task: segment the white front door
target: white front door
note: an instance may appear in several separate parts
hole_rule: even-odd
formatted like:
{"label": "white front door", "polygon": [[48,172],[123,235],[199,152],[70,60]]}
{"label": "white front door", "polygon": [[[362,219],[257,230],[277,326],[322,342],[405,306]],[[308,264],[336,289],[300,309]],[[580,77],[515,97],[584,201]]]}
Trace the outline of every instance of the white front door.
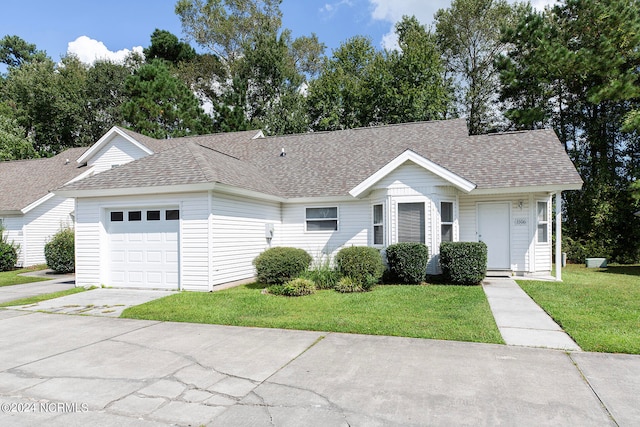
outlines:
{"label": "white front door", "polygon": [[510,263],[510,204],[506,203],[478,203],[478,240],[486,244],[488,252],[488,262],[487,268],[490,270],[506,270],[511,268]]}
{"label": "white front door", "polygon": [[107,212],[109,243],[109,286],[128,288],[174,289],[179,288],[178,265],[178,253],[179,213],[178,209],[124,209]]}

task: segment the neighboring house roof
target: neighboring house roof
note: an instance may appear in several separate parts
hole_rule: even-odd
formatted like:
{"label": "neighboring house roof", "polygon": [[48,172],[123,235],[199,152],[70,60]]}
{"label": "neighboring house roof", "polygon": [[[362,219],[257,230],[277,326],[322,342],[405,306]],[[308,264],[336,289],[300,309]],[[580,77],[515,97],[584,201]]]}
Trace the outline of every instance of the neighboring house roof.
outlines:
{"label": "neighboring house roof", "polygon": [[133,188],[150,187],[156,190],[160,187],[177,186],[200,186],[204,188],[213,188],[212,184],[218,183],[271,195],[279,196],[279,191],[263,174],[260,170],[251,164],[240,160],[234,157],[195,143],[187,141],[172,149],[167,150],[100,173],[68,185],[63,188],[67,190],[109,190],[123,188]]}
{"label": "neighboring house roof", "polygon": [[79,176],[88,170],[86,168],[78,167],[75,161],[86,149],[86,147],[68,149],[52,158],[0,162],[0,213],[11,214],[21,214],[28,207],[49,194],[49,191],[59,187]]}
{"label": "neighboring house roof", "polygon": [[194,139],[200,139],[204,142],[224,145],[228,145],[230,141],[235,141],[244,140],[249,141],[253,138],[262,136],[262,132],[259,130],[212,134],[203,136],[160,139],[156,139],[118,126],[114,126],[102,137],[77,159],[77,163],[85,164],[115,137],[119,134],[129,140],[132,144],[136,145],[149,154],[157,153],[177,147]]}
{"label": "neighboring house roof", "polygon": [[[172,140],[176,147],[123,166],[105,175],[100,174],[66,186],[63,191],[88,191],[109,188],[129,189],[162,185],[185,185],[204,182],[225,184],[285,198],[326,197],[345,196],[390,163],[409,151],[426,160],[424,164],[438,165],[440,176],[455,178],[467,191],[475,186],[476,191],[492,191],[505,188],[545,187],[580,188],[582,181],[554,132],[550,130],[515,132],[481,136],[468,136],[465,119],[423,122],[326,132],[320,132],[263,138],[248,140],[243,133],[181,138]],[[190,167],[197,165],[204,172],[194,179],[189,173]],[[179,149],[180,144],[193,144],[189,150]],[[247,177],[235,176],[237,170]]]}

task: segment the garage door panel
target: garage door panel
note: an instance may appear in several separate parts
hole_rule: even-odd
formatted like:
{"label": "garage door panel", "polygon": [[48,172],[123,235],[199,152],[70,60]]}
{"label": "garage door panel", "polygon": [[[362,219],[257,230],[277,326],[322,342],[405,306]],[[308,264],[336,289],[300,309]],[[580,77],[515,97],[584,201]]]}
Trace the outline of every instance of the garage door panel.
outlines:
{"label": "garage door panel", "polygon": [[137,271],[133,271],[129,270],[128,273],[128,279],[131,284],[140,285],[143,283],[144,276],[143,272],[139,270]]}
{"label": "garage door panel", "polygon": [[162,256],[163,252],[161,251],[148,251],[146,252],[147,258],[147,262],[152,263],[162,263]]}
{"label": "garage door panel", "polygon": [[163,280],[163,274],[159,272],[147,272],[147,283],[158,286],[162,284]]}
{"label": "garage door panel", "polygon": [[178,261],[178,252],[176,251],[166,251],[165,254],[166,259],[165,257],[166,262],[171,263],[177,263]]}
{"label": "garage door panel", "polygon": [[121,250],[112,250],[111,253],[111,262],[114,263],[121,263],[125,261],[125,251]]}
{"label": "garage door panel", "polygon": [[[167,221],[163,212],[160,220],[147,220],[146,212],[142,210],[142,220],[128,221],[128,210],[124,210],[123,221],[109,221],[111,215],[107,214],[107,230],[109,237],[109,258],[110,286],[121,287],[154,288],[174,289],[179,287],[179,256],[178,245],[179,221]],[[141,209],[133,209],[139,212]]]}
{"label": "garage door panel", "polygon": [[142,263],[143,261],[143,255],[144,255],[142,250],[129,250],[128,252],[127,261],[130,263]]}

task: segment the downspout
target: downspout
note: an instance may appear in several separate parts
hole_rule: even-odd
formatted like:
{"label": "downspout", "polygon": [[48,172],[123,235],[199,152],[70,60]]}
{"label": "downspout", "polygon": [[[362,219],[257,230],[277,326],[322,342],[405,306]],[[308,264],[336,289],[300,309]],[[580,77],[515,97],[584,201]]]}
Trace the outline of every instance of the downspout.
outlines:
{"label": "downspout", "polygon": [[28,267],[27,262],[27,228],[26,223],[23,222],[22,229],[22,249],[21,247],[22,256],[23,260],[22,267]]}
{"label": "downspout", "polygon": [[212,234],[213,222],[213,190],[208,190],[208,203],[207,228],[208,250],[208,291],[211,292],[213,291],[213,274],[214,276],[213,265],[214,260],[213,253],[213,238]]}
{"label": "downspout", "polygon": [[555,209],[555,217],[556,237],[555,248],[556,280],[558,281],[562,281],[562,275],[561,271],[562,267],[562,241],[561,220],[562,204],[561,191],[557,191],[555,195],[556,204]]}

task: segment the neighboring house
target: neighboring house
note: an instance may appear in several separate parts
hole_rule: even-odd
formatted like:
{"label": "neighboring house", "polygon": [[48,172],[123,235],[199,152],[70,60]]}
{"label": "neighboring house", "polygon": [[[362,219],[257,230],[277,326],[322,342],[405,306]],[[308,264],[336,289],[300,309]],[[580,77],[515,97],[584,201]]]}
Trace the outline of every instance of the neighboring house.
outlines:
{"label": "neighboring house", "polygon": [[[175,138],[170,148],[64,186],[54,192],[61,197],[76,197],[76,281],[79,286],[103,285],[121,287],[161,288],[209,291],[222,284],[254,277],[253,258],[271,246],[292,246],[303,248],[318,258],[331,255],[344,246],[365,245],[382,249],[395,242],[416,241],[425,243],[430,251],[429,273],[438,273],[438,248],[442,241],[484,241],[488,246],[488,268],[520,275],[550,274],[552,263],[552,195],[556,195],[556,228],[559,232],[560,191],[579,189],[583,182],[552,130],[542,130],[469,137],[464,119],[252,139],[244,133]],[[144,142],[128,134],[136,141],[103,138],[80,159],[91,166],[91,153],[107,153],[117,148],[123,152],[153,145],[154,140],[145,137]]]}
{"label": "neighboring house", "polygon": [[74,201],[65,197],[56,196],[48,191],[87,175],[87,168],[79,168],[75,161],[86,148],[72,148],[52,158],[0,162],[0,220],[3,224],[8,241],[19,245],[17,266],[28,266],[45,263],[44,244],[58,231],[73,224]]}
{"label": "neighboring house", "polygon": [[[49,191],[69,183],[127,163],[140,158],[172,148],[181,143],[179,140],[157,140],[122,128],[114,127],[90,148],[85,147],[69,149],[51,158],[0,162],[0,221],[6,230],[7,239],[19,245],[18,258],[18,266],[28,266],[45,263],[44,246],[54,234],[63,228],[74,225],[75,201],[71,198],[55,195]],[[260,131],[243,132],[212,135],[208,137],[220,144],[263,136]]]}

